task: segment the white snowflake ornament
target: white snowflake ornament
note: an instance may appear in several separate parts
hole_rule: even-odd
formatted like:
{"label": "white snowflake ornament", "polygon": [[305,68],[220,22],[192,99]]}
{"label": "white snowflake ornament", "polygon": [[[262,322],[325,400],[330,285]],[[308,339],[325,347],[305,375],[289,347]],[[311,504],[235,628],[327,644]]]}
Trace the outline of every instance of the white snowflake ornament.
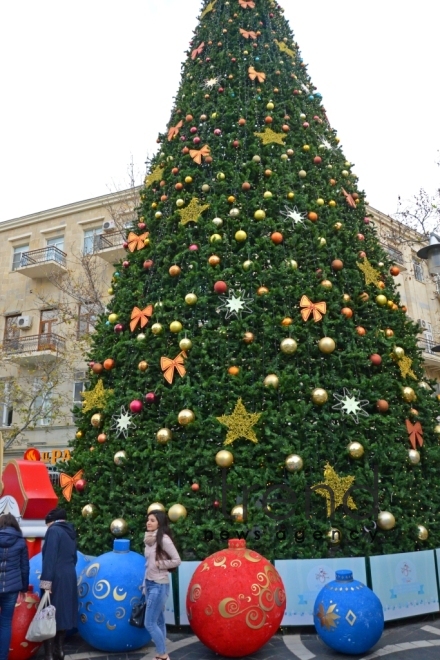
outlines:
{"label": "white snowflake ornament", "polygon": [[112,430],[116,430],[116,434],[118,438],[122,434],[126,440],[128,436],[128,430],[131,428],[136,428],[136,425],[132,422],[133,416],[122,405],[120,415],[114,415],[112,418],[112,426],[109,428]]}
{"label": "white snowflake ornament", "polygon": [[359,390],[353,390],[351,394],[347,388],[343,388],[343,395],[335,393],[333,395],[339,402],[331,408],[336,409],[349,415],[353,415],[353,419],[356,424],[359,423],[358,415],[369,416],[367,412],[363,408],[370,403],[368,400],[362,400],[358,399],[360,393]]}
{"label": "white snowflake ornament", "polygon": [[248,306],[252,299],[243,297],[243,292],[239,291],[237,296],[234,291],[230,291],[228,297],[222,296],[219,298],[224,302],[219,306],[218,311],[226,310],[226,314],[225,318],[228,319],[232,316],[234,316],[238,318],[241,313],[252,313],[252,311]]}

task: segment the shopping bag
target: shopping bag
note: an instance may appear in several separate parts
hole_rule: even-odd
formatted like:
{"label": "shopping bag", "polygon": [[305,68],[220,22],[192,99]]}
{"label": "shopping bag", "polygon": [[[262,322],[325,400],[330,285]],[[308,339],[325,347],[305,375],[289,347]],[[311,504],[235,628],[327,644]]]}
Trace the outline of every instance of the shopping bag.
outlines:
{"label": "shopping bag", "polygon": [[36,642],[40,642],[55,637],[56,633],[56,621],[55,617],[56,609],[50,602],[50,596],[49,591],[46,591],[41,599],[36,613],[29,627],[25,637],[27,641]]}
{"label": "shopping bag", "polygon": [[144,622],[146,609],[146,605],[145,596],[143,595],[138,603],[136,603],[133,605],[129,621],[129,624],[135,627],[140,628],[144,628]]}

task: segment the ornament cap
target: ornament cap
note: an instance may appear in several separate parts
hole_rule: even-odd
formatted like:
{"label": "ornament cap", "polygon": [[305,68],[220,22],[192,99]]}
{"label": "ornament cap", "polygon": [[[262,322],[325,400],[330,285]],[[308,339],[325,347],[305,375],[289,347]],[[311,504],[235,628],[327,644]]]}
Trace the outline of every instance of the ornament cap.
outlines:
{"label": "ornament cap", "polygon": [[351,570],[337,570],[335,573],[337,582],[338,581],[345,581],[343,582],[353,581],[353,574]]}
{"label": "ornament cap", "polygon": [[232,549],[246,548],[246,540],[244,539],[229,539],[228,542],[228,547]]}
{"label": "ornament cap", "polygon": [[130,540],[128,539],[115,539],[113,545],[113,552],[118,553],[128,553],[130,550]]}

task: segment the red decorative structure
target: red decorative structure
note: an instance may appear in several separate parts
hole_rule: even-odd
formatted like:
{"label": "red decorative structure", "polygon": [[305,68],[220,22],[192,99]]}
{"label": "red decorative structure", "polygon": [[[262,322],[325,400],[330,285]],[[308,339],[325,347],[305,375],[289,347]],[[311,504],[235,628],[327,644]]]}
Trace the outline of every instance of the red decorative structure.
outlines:
{"label": "red decorative structure", "polygon": [[24,596],[19,594],[15,607],[12,624],[12,635],[10,644],[9,655],[10,660],[27,660],[33,656],[37,652],[41,645],[41,643],[30,642],[24,639],[30,624],[36,612],[39,601],[39,596],[33,592],[31,585]]}
{"label": "red decorative structure", "polygon": [[274,566],[266,559],[252,550],[246,548],[245,539],[231,539],[228,544],[228,549],[215,553],[202,562],[195,572],[188,587],[186,606],[191,628],[203,643],[214,652],[229,657],[240,657],[252,654],[268,642],[277,631],[282,621],[286,604],[284,585]]}

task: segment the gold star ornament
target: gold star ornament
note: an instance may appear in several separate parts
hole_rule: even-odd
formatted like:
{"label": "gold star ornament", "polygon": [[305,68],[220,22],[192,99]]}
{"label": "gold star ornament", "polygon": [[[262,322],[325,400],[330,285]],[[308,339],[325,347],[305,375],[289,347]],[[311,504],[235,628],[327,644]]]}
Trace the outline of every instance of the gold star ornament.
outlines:
{"label": "gold star ornament", "polygon": [[340,616],[334,612],[334,611],[337,606],[336,602],[328,607],[327,611],[325,611],[323,603],[320,603],[317,614],[317,618],[319,619],[321,626],[329,630],[337,627],[336,620],[340,618]]}
{"label": "gold star ornament", "polygon": [[[340,506],[344,504],[344,499],[347,492],[353,484],[355,480],[355,477],[342,477],[338,476],[334,469],[327,463],[324,470],[324,483],[314,485],[314,490],[320,495],[326,499],[327,507],[327,516],[330,517],[335,510]],[[358,509],[352,497],[348,496],[345,503],[350,509]],[[322,492],[320,492],[320,486],[326,486],[329,488],[322,488]]]}
{"label": "gold star ornament", "polygon": [[254,135],[260,138],[263,145],[274,143],[284,146],[284,141],[287,136],[282,133],[278,133],[274,132],[271,128],[266,128],[264,132],[261,133],[255,132]]}
{"label": "gold star ornament", "polygon": [[285,42],[281,42],[275,39],[275,43],[276,43],[280,51],[285,53],[292,58],[296,57],[295,56],[295,52],[289,48]]}
{"label": "gold star ornament", "polygon": [[414,379],[418,379],[417,378],[415,374],[411,368],[412,364],[412,359],[405,355],[405,356],[398,360],[398,365],[401,372],[402,378],[407,378],[405,377],[409,376]]}
{"label": "gold star ornament", "polygon": [[218,0],[211,0],[213,1],[209,2],[205,9],[202,13],[200,17],[200,21],[202,19],[209,13],[213,10],[217,1]]}
{"label": "gold star ornament", "polygon": [[107,403],[107,399],[113,394],[113,390],[105,390],[102,380],[99,380],[96,385],[95,388],[87,392],[82,392],[81,395],[84,399],[84,403],[82,409],[83,412],[87,412],[93,409],[103,409]]}
{"label": "gold star ornament", "polygon": [[232,414],[230,415],[225,415],[215,418],[229,429],[224,444],[227,445],[232,444],[237,438],[244,438],[257,444],[258,440],[252,427],[257,423],[262,413],[248,413],[246,410],[241,398],[239,398]]}
{"label": "gold star ornament", "polygon": [[185,225],[189,222],[193,222],[196,223],[201,215],[205,210],[209,208],[210,204],[199,204],[199,198],[192,198],[190,203],[187,207],[178,211],[181,218],[180,224]]}
{"label": "gold star ornament", "polygon": [[147,175],[145,179],[145,183],[146,187],[150,187],[154,182],[159,181],[162,179],[163,171],[164,173],[164,168],[159,165],[148,175]]}
{"label": "gold star ornament", "polygon": [[362,262],[356,262],[359,269],[364,273],[365,277],[365,282],[367,285],[372,284],[379,286],[380,272],[373,267],[370,263],[366,256]]}

